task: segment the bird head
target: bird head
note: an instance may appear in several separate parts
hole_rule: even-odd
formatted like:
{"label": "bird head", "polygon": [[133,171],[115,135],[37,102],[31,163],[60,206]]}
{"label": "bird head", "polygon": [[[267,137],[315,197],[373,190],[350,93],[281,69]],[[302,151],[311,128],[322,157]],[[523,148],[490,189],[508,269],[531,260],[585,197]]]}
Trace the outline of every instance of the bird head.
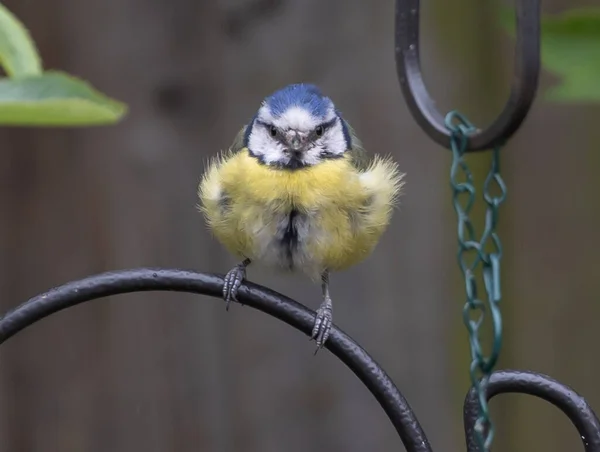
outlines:
{"label": "bird head", "polygon": [[341,158],[350,147],[350,135],[347,127],[331,100],[323,95],[316,86],[308,84],[294,84],[277,91],[264,99],[257,113],[247,128],[245,135],[245,144],[250,154],[264,164],[282,169],[298,169],[316,165],[328,159]]}

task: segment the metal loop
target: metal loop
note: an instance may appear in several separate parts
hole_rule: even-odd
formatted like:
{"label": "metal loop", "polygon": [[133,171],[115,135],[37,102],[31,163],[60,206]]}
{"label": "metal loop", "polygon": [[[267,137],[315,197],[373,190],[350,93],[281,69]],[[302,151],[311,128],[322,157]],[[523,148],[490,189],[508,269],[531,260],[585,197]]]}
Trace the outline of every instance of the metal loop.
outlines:
{"label": "metal loop", "polygon": [[[496,120],[486,130],[478,130],[469,136],[467,151],[474,151],[488,149],[501,145],[510,138],[519,127],[528,113],[536,93],[540,69],[540,0],[516,0],[516,30],[515,67],[510,96],[503,110]],[[426,133],[436,142],[446,148],[450,148],[450,133],[445,124],[444,118],[438,110],[428,92],[422,77],[419,55],[419,18],[420,0],[396,0],[395,27],[395,50],[397,71],[401,89],[407,104],[415,120]]]}
{"label": "metal loop", "polygon": [[484,307],[484,303],[478,300],[477,286],[474,274],[468,269],[465,276],[465,290],[467,298],[467,305],[469,309],[480,309]]}
{"label": "metal loop", "polygon": [[[487,177],[484,183],[484,198],[487,203],[496,207],[500,205],[506,198],[506,194],[507,192],[505,183],[503,179],[499,173],[490,172]],[[491,196],[489,192],[492,181],[496,182],[497,185],[501,192],[501,195],[497,196]]]}
{"label": "metal loop", "polygon": [[457,260],[462,272],[466,275],[468,273],[472,273],[476,268],[482,259],[482,251],[479,243],[474,241],[469,241],[465,242],[459,242],[459,250],[457,254]]}
{"label": "metal loop", "polygon": [[[493,372],[486,387],[486,397],[488,401],[497,395],[505,393],[520,393],[532,395],[550,402],[566,414],[577,429],[582,440],[585,452],[600,452],[600,423],[595,413],[583,398],[572,389],[545,375],[529,372],[510,370]],[[479,416],[479,403],[477,391],[472,387],[466,397],[463,410],[467,452],[482,452],[477,442],[475,429],[476,421]]]}
{"label": "metal loop", "polygon": [[462,136],[471,134],[477,130],[476,128],[464,115],[457,111],[451,111],[444,119],[444,123],[446,128],[458,136]]}
{"label": "metal loop", "polygon": [[[457,213],[464,216],[471,211],[475,201],[475,188],[469,180],[468,182],[456,183],[452,183],[452,187],[456,192],[457,196],[455,198],[455,208]],[[467,200],[461,205],[460,195],[464,195],[461,197]]]}

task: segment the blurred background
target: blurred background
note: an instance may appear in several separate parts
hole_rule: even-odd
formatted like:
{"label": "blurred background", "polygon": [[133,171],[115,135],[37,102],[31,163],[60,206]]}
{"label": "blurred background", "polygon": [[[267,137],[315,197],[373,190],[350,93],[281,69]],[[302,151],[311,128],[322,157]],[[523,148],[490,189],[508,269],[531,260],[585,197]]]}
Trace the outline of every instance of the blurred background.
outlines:
{"label": "blurred background", "polygon": [[[465,287],[456,263],[456,225],[449,186],[450,153],[431,141],[413,121],[402,98],[394,70],[393,1],[331,0],[103,0],[11,0],[3,2],[28,26],[48,68],[60,68],[86,79],[104,92],[129,104],[130,114],[117,126],[80,129],[0,129],[0,307],[2,312],[51,287],[95,273],[141,266],[177,267],[224,274],[235,262],[208,233],[196,206],[196,189],[207,158],[229,146],[240,126],[252,116],[264,96],[291,82],[307,81],[318,84],[334,101],[372,152],[392,153],[408,176],[402,204],[380,246],[366,262],[332,279],[336,324],[366,348],[393,379],[417,413],[435,451],[463,451],[462,404],[468,385],[469,348],[461,314]],[[219,299],[166,293],[144,293],[97,300],[47,318],[13,338],[0,349],[0,452],[328,451],[333,452],[404,450],[396,432],[370,393],[347,368],[326,351],[313,356],[314,343],[290,327],[251,308],[234,305],[228,314]],[[500,212],[500,235],[505,247],[502,271],[505,338],[499,367],[529,369],[548,374],[575,388],[600,410],[598,322],[600,200],[599,107],[551,104],[539,96],[523,127],[502,152],[502,171],[510,193]],[[457,108],[479,126],[486,126],[505,104],[512,68],[512,39],[499,27],[493,2],[474,0],[430,0],[422,5],[423,71],[441,111]],[[526,396],[502,396],[491,403],[497,430],[494,451],[535,450],[550,452],[580,449],[580,439],[566,417],[546,403]],[[253,266],[248,277],[317,309],[321,289],[300,277],[275,277]],[[544,0],[544,12],[554,12],[595,1]],[[487,171],[489,152],[468,159],[479,176]],[[556,78],[543,71],[541,89],[556,83]]]}

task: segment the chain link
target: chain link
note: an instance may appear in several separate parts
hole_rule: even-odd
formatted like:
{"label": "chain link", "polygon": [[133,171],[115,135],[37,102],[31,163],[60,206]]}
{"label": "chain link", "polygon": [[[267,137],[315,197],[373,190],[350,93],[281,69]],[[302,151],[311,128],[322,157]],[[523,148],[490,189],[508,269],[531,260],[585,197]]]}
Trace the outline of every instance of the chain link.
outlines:
{"label": "chain link", "polygon": [[[480,414],[475,425],[475,432],[480,448],[486,452],[490,449],[494,435],[494,427],[490,417],[486,394],[488,381],[499,356],[502,340],[502,323],[500,310],[498,305],[501,299],[500,282],[500,262],[502,255],[501,241],[496,231],[499,205],[506,199],[506,187],[500,174],[499,161],[500,147],[494,148],[490,170],[484,184],[483,197],[487,205],[484,232],[478,242],[474,226],[469,216],[475,202],[476,190],[473,183],[473,175],[464,158],[467,148],[468,136],[477,130],[465,117],[456,111],[452,111],[445,117],[445,124],[451,133],[451,146],[453,159],[450,173],[454,207],[458,220],[458,262],[465,280],[466,302],[463,308],[463,320],[468,332],[472,359],[469,370],[471,381],[478,395]],[[480,331],[488,309],[491,316],[493,331],[493,342],[490,354],[485,356],[480,339]],[[484,285],[487,296],[487,304],[480,299],[477,288],[476,271],[481,264]],[[491,194],[494,185],[501,194],[495,195]],[[463,181],[458,180],[462,173]]]}

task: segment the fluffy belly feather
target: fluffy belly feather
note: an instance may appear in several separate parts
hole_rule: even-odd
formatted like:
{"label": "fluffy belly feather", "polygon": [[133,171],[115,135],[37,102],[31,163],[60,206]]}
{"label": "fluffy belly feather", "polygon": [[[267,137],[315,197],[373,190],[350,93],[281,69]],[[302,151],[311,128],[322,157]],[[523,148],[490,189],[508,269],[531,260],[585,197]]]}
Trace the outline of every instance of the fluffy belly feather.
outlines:
{"label": "fluffy belly feather", "polygon": [[[315,279],[326,269],[337,270],[348,267],[370,252],[374,242],[369,244],[367,230],[360,230],[360,225],[353,224],[352,215],[334,207],[326,210],[301,211],[294,207],[287,209],[272,209],[267,206],[249,208],[248,215],[241,215],[246,218],[229,238],[223,237],[223,243],[228,243],[233,236],[243,237],[244,247],[233,246],[237,252],[256,261],[268,266],[291,271],[300,271]],[[358,225],[359,229],[353,230]]]}
{"label": "fluffy belly feather", "polygon": [[372,251],[389,222],[395,197],[400,187],[401,177],[391,162],[377,159],[370,170],[359,173],[344,159],[326,162],[304,170],[292,171],[280,171],[263,166],[243,152],[230,158],[213,163],[199,186],[201,208],[214,235],[233,254],[279,269],[302,272],[316,279],[325,269],[333,271],[346,269],[366,258]]}
{"label": "fluffy belly feather", "polygon": [[254,258],[270,265],[291,270],[302,267],[310,263],[311,259],[308,253],[307,245],[310,240],[311,234],[315,234],[314,223],[310,221],[310,217],[296,210],[291,210],[287,212],[273,212],[267,215],[272,217],[273,227],[268,224],[255,224],[257,232],[254,239]]}

